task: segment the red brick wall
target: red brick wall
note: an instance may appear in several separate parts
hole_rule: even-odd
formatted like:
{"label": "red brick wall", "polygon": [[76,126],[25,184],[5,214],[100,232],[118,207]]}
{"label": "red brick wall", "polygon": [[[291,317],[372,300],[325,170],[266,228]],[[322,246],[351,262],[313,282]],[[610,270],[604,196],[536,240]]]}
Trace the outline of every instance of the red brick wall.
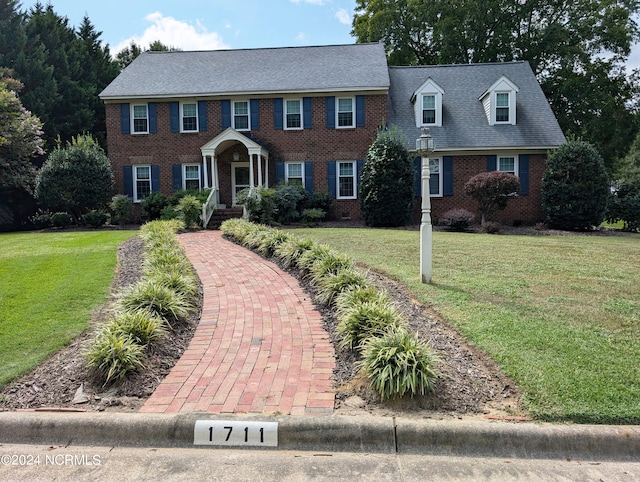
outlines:
{"label": "red brick wall", "polygon": [[[387,117],[387,97],[383,95],[367,95],[365,101],[365,126],[352,129],[326,129],[325,97],[313,97],[313,112],[312,129],[294,130],[278,130],[274,128],[273,99],[263,97],[260,101],[260,128],[251,132],[252,136],[264,144],[269,152],[269,181],[272,186],[275,182],[275,163],[283,161],[314,162],[314,192],[327,192],[327,162],[334,160],[364,160],[368,149],[376,136],[377,128]],[[116,190],[124,193],[122,166],[136,164],[160,165],[161,191],[169,196],[172,192],[172,165],[191,162],[201,163],[201,147],[221,132],[221,101],[212,100],[207,103],[208,131],[196,133],[170,133],[169,102],[157,102],[158,133],[145,135],[122,135],[120,124],[120,104],[106,104],[108,142],[108,154],[114,171]],[[434,223],[450,208],[464,208],[477,214],[477,206],[474,200],[464,194],[464,184],[475,174],[486,171],[486,156],[454,156],[454,195],[431,199]],[[542,220],[540,182],[545,166],[545,155],[530,155],[530,178],[529,195],[511,199],[506,210],[494,214],[494,219],[505,224],[512,224],[515,219],[531,224]],[[240,161],[249,161],[245,146],[236,145],[217,155],[222,204],[231,205],[231,163],[233,151],[240,153]],[[349,218],[355,220],[360,219],[358,200],[334,200],[334,214],[337,219]],[[420,217],[420,198],[416,202],[413,219],[418,224]]]}
{"label": "red brick wall", "polygon": [[[478,173],[487,171],[487,163],[486,156],[454,156],[453,161],[453,196],[431,197],[432,217],[434,224],[450,209],[464,208],[475,214],[479,223],[480,215],[476,201],[464,193],[464,186],[469,179]],[[534,224],[543,220],[541,201],[541,180],[545,169],[546,155],[529,155],[529,195],[519,196],[510,200],[505,210],[497,212],[488,219],[499,223],[511,225],[516,221],[520,221],[525,224]],[[415,206],[413,219],[417,224],[420,219],[420,199],[418,198]]]}
{"label": "red brick wall", "polygon": [[[363,160],[381,122],[387,118],[387,95],[366,95],[365,100],[365,126],[351,129],[326,129],[325,97],[313,97],[313,110],[312,129],[294,130],[278,130],[274,129],[273,98],[260,98],[260,127],[251,132],[251,136],[263,144],[269,152],[269,182],[275,184],[275,163],[282,161],[302,161],[314,163],[314,191],[327,191],[327,162],[333,160]],[[222,132],[220,101],[213,100],[207,103],[208,131],[196,133],[170,133],[169,102],[157,102],[157,115],[158,133],[145,135],[121,135],[120,116],[120,104],[106,104],[108,142],[108,155],[114,171],[116,190],[124,193],[123,174],[122,166],[136,164],[160,165],[160,190],[167,195],[172,194],[172,164],[202,161],[200,147]],[[240,152],[240,161],[248,162],[248,154],[244,146],[236,145],[217,155],[222,203],[231,204],[231,168],[232,152]],[[335,200],[335,211],[338,217],[347,212],[352,219],[359,219],[358,201],[344,200]]]}

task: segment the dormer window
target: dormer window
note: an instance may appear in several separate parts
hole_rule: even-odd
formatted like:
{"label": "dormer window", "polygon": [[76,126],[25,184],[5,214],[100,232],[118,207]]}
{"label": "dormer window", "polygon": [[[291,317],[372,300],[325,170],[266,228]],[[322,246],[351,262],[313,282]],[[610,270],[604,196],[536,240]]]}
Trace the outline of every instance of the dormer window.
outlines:
{"label": "dormer window", "polygon": [[483,105],[487,119],[490,125],[509,124],[516,125],[516,95],[519,91],[518,87],[505,77],[503,76],[484,93],[479,98]]}
{"label": "dormer window", "polygon": [[416,127],[433,126],[442,126],[442,98],[444,91],[432,79],[428,79],[424,84],[414,92],[411,101],[414,105],[415,111]]}

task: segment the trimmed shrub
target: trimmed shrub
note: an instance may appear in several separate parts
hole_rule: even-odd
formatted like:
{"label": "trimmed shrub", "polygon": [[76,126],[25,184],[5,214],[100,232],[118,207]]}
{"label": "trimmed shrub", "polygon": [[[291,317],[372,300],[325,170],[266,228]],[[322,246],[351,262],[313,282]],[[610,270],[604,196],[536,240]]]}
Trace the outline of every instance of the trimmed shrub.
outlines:
{"label": "trimmed shrub", "polygon": [[302,222],[309,226],[315,226],[326,218],[326,212],[321,209],[314,208],[312,209],[304,209],[302,213]]}
{"label": "trimmed shrub", "polygon": [[468,230],[472,224],[475,218],[473,214],[467,210],[459,208],[461,209],[452,209],[444,213],[440,221],[443,225],[448,227],[451,231],[464,232]]}
{"label": "trimmed shrub", "polygon": [[237,194],[236,199],[236,204],[244,206],[247,211],[249,221],[267,225],[273,223],[275,207],[275,189],[259,187],[252,191],[248,188],[244,189]]}
{"label": "trimmed shrub", "polygon": [[325,220],[329,213],[331,212],[333,204],[333,200],[330,193],[326,192],[315,192],[310,196],[309,196],[304,204],[304,209],[318,209],[324,211],[325,217],[321,221]]}
{"label": "trimmed shrub", "polygon": [[610,191],[609,179],[601,156],[594,147],[584,141],[569,141],[552,152],[547,161],[547,167],[542,180],[542,203],[545,214],[545,222],[552,228],[570,230],[587,230],[600,225],[604,219]]}
{"label": "trimmed shrub", "polygon": [[133,202],[128,196],[120,194],[113,197],[109,206],[112,213],[111,217],[113,221],[118,223],[121,227],[125,224],[131,220],[132,211],[133,207]]}
{"label": "trimmed shrub", "polygon": [[144,368],[145,364],[145,360],[144,347],[135,342],[130,336],[126,336],[122,334],[113,333],[107,330],[99,335],[91,348],[87,353],[88,365],[96,371],[101,378],[105,380],[103,387],[111,381],[123,378],[130,373]]}
{"label": "trimmed shrub", "polygon": [[75,218],[79,218],[81,214],[89,210],[105,208],[113,191],[113,173],[108,159],[104,151],[96,140],[90,134],[73,137],[63,148],[58,146],[49,155],[38,174],[36,184],[35,197],[42,206],[53,211],[62,211],[71,213]]}
{"label": "trimmed shrub", "polygon": [[74,222],[73,217],[69,213],[63,212],[57,212],[51,215],[51,222],[54,227],[65,228],[71,226]]}
{"label": "trimmed shrub", "polygon": [[397,128],[393,127],[391,130],[380,130],[378,136],[368,150],[362,171],[359,195],[361,214],[366,224],[370,226],[398,226],[406,224],[410,220],[414,198],[414,171],[411,159]]}
{"label": "trimmed shrub", "polygon": [[93,210],[84,214],[81,219],[84,224],[96,228],[101,227],[107,223],[109,216],[105,211],[101,210]]}
{"label": "trimmed shrub", "polygon": [[169,198],[159,191],[155,191],[148,194],[141,202],[141,206],[144,212],[150,221],[156,220],[161,218],[165,209],[169,204]]}
{"label": "trimmed shrub", "polygon": [[486,221],[482,226],[482,231],[487,234],[498,234],[500,231],[501,227],[499,223],[490,221]]}
{"label": "trimmed shrub", "polygon": [[363,371],[371,380],[371,387],[383,400],[400,397],[407,395],[423,395],[434,390],[435,383],[438,377],[436,369],[436,359],[427,344],[419,340],[418,336],[410,334],[404,327],[395,327],[380,336],[367,339],[364,343],[362,351],[362,358],[359,365]]}
{"label": "trimmed shrub", "polygon": [[465,193],[475,199],[478,203],[481,214],[481,224],[484,225],[486,218],[498,210],[502,210],[506,208],[508,200],[517,195],[520,189],[520,180],[514,175],[509,173],[496,171],[478,173],[468,180],[464,187]]}
{"label": "trimmed shrub", "polygon": [[278,223],[285,224],[289,224],[300,219],[301,215],[300,211],[307,198],[306,190],[299,184],[280,183],[275,187],[274,202],[274,218]]}
{"label": "trimmed shrub", "polygon": [[29,219],[35,227],[39,229],[44,229],[48,228],[52,226],[52,219],[51,221],[52,214],[48,211],[39,209],[34,216]]}

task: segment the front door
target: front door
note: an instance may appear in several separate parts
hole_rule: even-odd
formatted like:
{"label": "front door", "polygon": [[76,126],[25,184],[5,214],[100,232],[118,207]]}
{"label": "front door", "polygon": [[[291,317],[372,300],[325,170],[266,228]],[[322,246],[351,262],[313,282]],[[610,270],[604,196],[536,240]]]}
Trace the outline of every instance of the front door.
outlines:
{"label": "front door", "polygon": [[237,193],[246,188],[250,188],[250,172],[249,163],[232,163],[232,175],[233,191],[232,189],[233,197],[233,205],[237,204],[236,203],[236,199]]}

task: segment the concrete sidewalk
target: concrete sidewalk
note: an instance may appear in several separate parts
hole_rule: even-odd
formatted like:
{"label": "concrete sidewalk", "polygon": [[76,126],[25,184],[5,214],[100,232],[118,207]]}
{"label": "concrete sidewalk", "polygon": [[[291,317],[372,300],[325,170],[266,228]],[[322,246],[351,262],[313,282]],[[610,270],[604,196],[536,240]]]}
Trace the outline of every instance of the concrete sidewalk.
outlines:
{"label": "concrete sidewalk", "polygon": [[334,351],[328,333],[324,330],[322,317],[295,278],[253,252],[223,239],[220,231],[206,230],[178,236],[203,285],[204,301],[202,316],[192,341],[182,357],[141,409],[143,413],[182,413],[197,412],[220,413],[253,413],[297,415],[330,415],[333,411],[335,395],[332,378],[335,361]]}

